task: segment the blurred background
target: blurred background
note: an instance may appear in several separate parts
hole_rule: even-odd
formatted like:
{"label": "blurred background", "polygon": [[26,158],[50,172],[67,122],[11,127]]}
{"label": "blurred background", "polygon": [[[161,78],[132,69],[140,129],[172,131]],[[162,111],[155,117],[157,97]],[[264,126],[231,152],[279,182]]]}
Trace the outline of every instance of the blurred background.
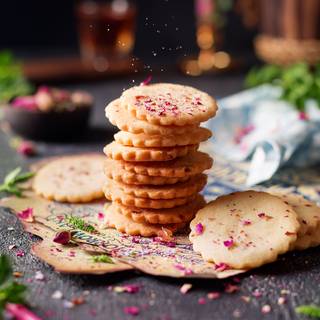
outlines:
{"label": "blurred background", "polygon": [[[93,128],[100,130],[100,141],[111,135],[102,130],[113,130],[104,117],[104,108],[107,103],[121,95],[122,90],[148,79],[154,82],[171,82],[192,85],[219,98],[233,94],[246,88],[256,87],[268,83],[282,89],[278,99],[290,104],[303,120],[308,117],[300,113],[305,111],[306,102],[313,99],[319,106],[320,94],[320,68],[317,64],[320,58],[320,0],[107,0],[33,0],[25,1],[11,0],[2,2],[0,53],[0,101],[3,117],[2,128],[7,133],[40,141],[59,140],[65,142],[70,138],[78,138],[82,144],[94,140]],[[83,132],[87,138],[79,139]]]}

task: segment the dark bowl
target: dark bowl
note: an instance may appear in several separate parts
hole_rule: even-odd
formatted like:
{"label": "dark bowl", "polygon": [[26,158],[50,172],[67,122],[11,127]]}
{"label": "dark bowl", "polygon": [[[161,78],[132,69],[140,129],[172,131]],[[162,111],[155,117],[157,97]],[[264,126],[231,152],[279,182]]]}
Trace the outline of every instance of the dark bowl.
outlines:
{"label": "dark bowl", "polygon": [[20,108],[15,108],[10,106],[3,106],[4,120],[8,122],[12,130],[18,134],[27,138],[38,140],[46,140],[63,141],[78,137],[83,134],[84,134],[88,127],[91,107],[80,107],[72,110],[58,111],[52,111],[44,112],[36,110],[27,110]]}

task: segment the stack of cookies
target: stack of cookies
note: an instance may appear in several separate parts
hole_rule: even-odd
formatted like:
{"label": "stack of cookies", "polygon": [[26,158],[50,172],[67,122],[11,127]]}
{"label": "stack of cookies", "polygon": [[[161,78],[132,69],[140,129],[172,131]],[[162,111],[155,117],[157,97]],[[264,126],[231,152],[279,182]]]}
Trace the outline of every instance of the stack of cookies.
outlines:
{"label": "stack of cookies", "polygon": [[108,158],[105,165],[106,183],[104,187],[104,191],[106,198],[112,201],[112,205],[106,208],[107,225],[129,235],[156,236],[166,234],[170,235],[184,228],[194,217],[196,213],[205,203],[203,197],[198,193],[205,187],[207,176],[202,172],[212,167],[212,159],[205,153],[197,151],[200,142],[207,140],[211,137],[211,131],[205,128],[200,127],[200,122],[205,121],[214,116],[217,110],[217,106],[215,100],[207,94],[191,87],[171,84],[158,84],[133,87],[123,92],[122,96],[109,104],[106,108],[106,115],[110,122],[121,130],[114,136],[115,140],[103,149]]}

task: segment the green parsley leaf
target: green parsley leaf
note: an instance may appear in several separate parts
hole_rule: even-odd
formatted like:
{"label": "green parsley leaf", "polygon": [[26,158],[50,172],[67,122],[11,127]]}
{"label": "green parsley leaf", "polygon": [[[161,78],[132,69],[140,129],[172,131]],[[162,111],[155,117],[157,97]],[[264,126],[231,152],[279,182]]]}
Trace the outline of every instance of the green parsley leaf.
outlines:
{"label": "green parsley leaf", "polygon": [[96,231],[94,227],[91,225],[87,223],[81,218],[76,216],[69,215],[65,217],[65,219],[66,223],[76,229],[78,229],[87,232],[92,233]]}
{"label": "green parsley leaf", "polygon": [[22,169],[21,167],[17,167],[17,168],[13,170],[6,175],[4,179],[4,183],[5,185],[9,185],[13,183],[14,183],[15,178],[18,176]]}
{"label": "green parsley leaf", "polygon": [[320,307],[319,307],[315,305],[302,305],[296,308],[295,307],[295,311],[300,314],[306,315],[307,316],[316,318],[320,318]]}
{"label": "green parsley leaf", "polygon": [[108,263],[112,264],[114,263],[112,259],[107,255],[101,254],[103,255],[98,255],[93,257],[93,262],[98,263]]}

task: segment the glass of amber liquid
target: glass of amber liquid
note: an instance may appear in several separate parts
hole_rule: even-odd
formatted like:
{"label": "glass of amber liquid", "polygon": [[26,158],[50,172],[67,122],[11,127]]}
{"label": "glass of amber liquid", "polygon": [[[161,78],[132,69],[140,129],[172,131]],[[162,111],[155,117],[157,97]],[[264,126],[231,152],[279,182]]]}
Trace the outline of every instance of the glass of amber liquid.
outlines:
{"label": "glass of amber liquid", "polygon": [[76,4],[76,11],[81,55],[84,61],[93,63],[97,69],[107,69],[107,65],[112,61],[129,57],[133,49],[135,38],[135,31],[136,9],[135,5],[129,0],[79,0]]}

